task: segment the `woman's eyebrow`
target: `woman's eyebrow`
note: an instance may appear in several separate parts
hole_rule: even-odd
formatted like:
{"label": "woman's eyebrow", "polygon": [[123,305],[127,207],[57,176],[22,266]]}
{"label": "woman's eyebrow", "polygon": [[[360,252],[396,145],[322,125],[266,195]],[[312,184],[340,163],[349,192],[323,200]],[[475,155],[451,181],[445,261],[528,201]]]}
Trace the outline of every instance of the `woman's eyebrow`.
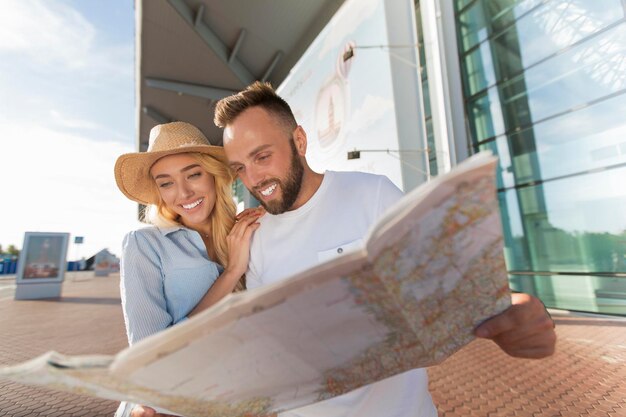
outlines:
{"label": "woman's eyebrow", "polygon": [[201,166],[198,164],[192,164],[180,170],[180,172],[185,172],[189,170],[193,169]]}
{"label": "woman's eyebrow", "polygon": [[[180,172],[185,172],[189,170],[193,169],[201,166],[198,164],[192,164],[181,169]],[[165,173],[164,174],[160,174],[152,178],[154,179],[154,180],[165,177],[170,177],[170,175]]]}

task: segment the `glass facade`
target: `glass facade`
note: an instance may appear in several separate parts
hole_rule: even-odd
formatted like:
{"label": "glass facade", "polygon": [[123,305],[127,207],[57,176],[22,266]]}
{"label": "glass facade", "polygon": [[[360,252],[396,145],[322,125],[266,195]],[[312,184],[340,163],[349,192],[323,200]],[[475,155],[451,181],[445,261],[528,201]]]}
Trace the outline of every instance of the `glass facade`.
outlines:
{"label": "glass facade", "polygon": [[464,99],[471,153],[489,149],[499,156],[498,184],[505,238],[505,253],[512,289],[534,293],[550,307],[626,315],[626,1],[620,0],[455,0],[455,16]]}
{"label": "glass facade", "polygon": [[419,0],[416,0],[415,4],[417,33],[418,37],[418,47],[420,63],[420,70],[423,98],[423,104],[425,119],[425,124],[427,136],[428,155],[429,163],[429,175],[432,177],[438,175],[437,152],[437,147],[435,141],[431,106],[430,101],[428,78],[428,74],[426,66],[426,61],[422,23],[421,12]]}

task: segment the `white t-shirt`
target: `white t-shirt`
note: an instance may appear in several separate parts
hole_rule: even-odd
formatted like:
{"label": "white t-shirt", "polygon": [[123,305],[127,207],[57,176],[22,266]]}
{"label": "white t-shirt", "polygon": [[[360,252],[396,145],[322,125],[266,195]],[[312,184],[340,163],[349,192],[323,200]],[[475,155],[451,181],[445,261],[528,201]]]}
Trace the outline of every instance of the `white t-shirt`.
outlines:
{"label": "white t-shirt", "polygon": [[[333,257],[362,246],[364,238],[370,227],[386,210],[402,196],[402,192],[385,176],[353,172],[337,172],[327,171],[319,188],[308,202],[296,210],[277,215],[267,214],[260,219],[261,226],[255,233],[251,247],[249,269],[246,276],[248,288],[254,288],[279,281]],[[281,417],[433,417],[438,415],[429,393],[426,369],[416,369],[386,379],[334,398],[280,414]]]}

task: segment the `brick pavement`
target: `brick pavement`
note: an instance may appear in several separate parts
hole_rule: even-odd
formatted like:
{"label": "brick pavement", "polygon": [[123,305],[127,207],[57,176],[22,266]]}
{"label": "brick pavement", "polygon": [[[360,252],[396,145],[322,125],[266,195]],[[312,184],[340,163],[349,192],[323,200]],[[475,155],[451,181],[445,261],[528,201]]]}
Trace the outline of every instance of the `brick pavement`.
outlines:
{"label": "brick pavement", "polygon": [[541,360],[529,360],[510,358],[489,341],[476,340],[439,366],[429,369],[431,391],[441,417],[470,416],[542,416],[597,416],[626,417],[626,318],[600,318],[587,315],[570,315],[563,313],[554,313],[558,338],[557,351],[552,357]]}
{"label": "brick pavement", "polygon": [[[468,416],[528,416],[543,417],[566,416],[595,416],[626,417],[626,319],[559,314],[555,318],[559,340],[557,352],[552,358],[537,361],[509,358],[490,342],[477,340],[439,366],[429,369],[431,392],[441,417]],[[12,281],[0,278],[0,364],[15,364],[52,349],[67,354],[114,354],[126,345],[117,284],[119,277],[95,278],[93,273],[68,273],[60,300],[14,301],[12,297]],[[0,379],[0,416],[112,416],[118,403],[89,397],[69,394],[19,384]]]}
{"label": "brick pavement", "polygon": [[[0,365],[18,363],[52,350],[71,355],[86,354],[114,354],[126,346],[126,341],[118,289],[119,275],[95,278],[92,272],[73,272],[66,275],[61,299],[51,300],[14,301],[9,290],[13,282],[0,279]],[[31,416],[112,416],[118,403],[86,396],[76,395],[23,385],[0,379],[0,416],[22,417]]]}

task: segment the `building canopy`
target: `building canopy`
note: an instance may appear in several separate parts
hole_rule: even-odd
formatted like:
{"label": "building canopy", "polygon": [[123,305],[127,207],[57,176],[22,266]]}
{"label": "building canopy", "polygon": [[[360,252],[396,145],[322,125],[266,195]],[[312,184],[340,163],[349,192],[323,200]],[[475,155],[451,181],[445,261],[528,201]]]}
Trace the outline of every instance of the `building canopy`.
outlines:
{"label": "building canopy", "polygon": [[213,144],[222,144],[221,131],[213,125],[213,114],[216,101],[241,89],[256,80],[269,81],[276,87],[284,80],[298,60],[342,4],[343,0],[296,1],[287,0],[136,0],[136,58],[137,148],[142,151],[147,150],[149,130],[157,124],[172,121],[186,121],[199,127]]}

